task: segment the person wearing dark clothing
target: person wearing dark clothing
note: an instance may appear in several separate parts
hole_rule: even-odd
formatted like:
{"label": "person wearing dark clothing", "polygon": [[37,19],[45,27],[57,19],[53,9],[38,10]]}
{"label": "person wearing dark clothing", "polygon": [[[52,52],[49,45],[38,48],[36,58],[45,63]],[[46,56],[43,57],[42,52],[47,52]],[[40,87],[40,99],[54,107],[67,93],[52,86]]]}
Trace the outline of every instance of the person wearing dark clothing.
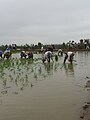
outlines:
{"label": "person wearing dark clothing", "polygon": [[22,59],[23,57],[26,58],[27,54],[26,55],[25,51],[21,51],[20,55]]}
{"label": "person wearing dark clothing", "polygon": [[58,55],[55,54],[55,61],[58,61]]}
{"label": "person wearing dark clothing", "polygon": [[3,54],[2,50],[0,50],[0,56],[2,59],[2,54]]}
{"label": "person wearing dark clothing", "polygon": [[31,52],[28,53],[28,58],[31,59],[33,59],[33,53]]}
{"label": "person wearing dark clothing", "polygon": [[63,63],[65,64],[68,57],[68,55],[69,54],[65,53],[64,62]]}

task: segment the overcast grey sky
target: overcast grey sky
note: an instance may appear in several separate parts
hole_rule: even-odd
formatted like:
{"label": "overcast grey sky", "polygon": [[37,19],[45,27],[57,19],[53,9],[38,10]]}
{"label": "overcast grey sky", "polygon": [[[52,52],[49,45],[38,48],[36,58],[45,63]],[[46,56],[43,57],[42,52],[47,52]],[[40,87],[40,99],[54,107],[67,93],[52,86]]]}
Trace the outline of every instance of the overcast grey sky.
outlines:
{"label": "overcast grey sky", "polygon": [[32,43],[36,44],[39,42],[43,43],[44,44],[59,43],[66,42],[70,40],[73,40],[78,41],[82,38],[90,38],[90,12],[89,14],[90,8],[90,0],[0,0],[0,45],[3,44],[10,44],[14,43],[19,44],[32,44]]}

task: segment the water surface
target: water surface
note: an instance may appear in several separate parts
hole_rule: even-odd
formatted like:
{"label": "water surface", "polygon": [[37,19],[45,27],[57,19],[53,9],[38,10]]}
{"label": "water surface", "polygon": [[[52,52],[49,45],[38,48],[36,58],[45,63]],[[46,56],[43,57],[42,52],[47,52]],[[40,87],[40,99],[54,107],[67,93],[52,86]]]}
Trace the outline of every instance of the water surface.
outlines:
{"label": "water surface", "polygon": [[[77,52],[74,58],[77,62],[73,62],[73,66],[67,63],[63,66],[62,61],[63,63],[63,57],[59,57],[59,61],[48,64],[43,64],[42,61],[37,59],[34,61],[23,60],[19,60],[19,55],[17,54],[13,55],[14,59],[12,61],[3,63],[4,65],[5,66],[0,68],[0,105],[0,120],[78,120],[79,118],[80,110],[83,103],[87,100],[88,94],[84,87],[85,84],[87,80],[87,76],[90,77],[90,71],[89,73],[90,67],[90,52]],[[38,55],[35,55],[34,58],[38,57]],[[42,56],[40,55],[39,55],[40,58]]]}

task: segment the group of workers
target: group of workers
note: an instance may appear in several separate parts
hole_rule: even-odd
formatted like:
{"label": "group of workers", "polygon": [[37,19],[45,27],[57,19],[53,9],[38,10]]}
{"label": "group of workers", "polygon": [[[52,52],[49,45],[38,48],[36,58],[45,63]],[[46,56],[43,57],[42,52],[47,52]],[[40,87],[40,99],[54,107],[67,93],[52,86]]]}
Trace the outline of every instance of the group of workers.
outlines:
{"label": "group of workers", "polygon": [[[1,57],[8,59],[10,59],[12,54],[11,49],[9,47],[7,48],[6,49],[4,52],[1,50],[0,51],[0,58],[3,58]],[[28,58],[28,59],[32,58],[33,60],[33,53],[31,52],[26,53],[25,51],[21,51],[20,53],[20,57],[23,58]]]}
{"label": "group of workers", "polygon": [[[55,61],[58,61],[58,56],[63,56],[63,53],[65,54],[64,57],[63,63],[65,64],[67,60],[72,64],[74,55],[75,55],[75,53],[71,51],[65,52],[65,53],[61,50],[63,49],[59,49],[58,52],[57,56],[55,53]],[[53,53],[52,52],[48,50],[48,51],[43,52],[42,55],[42,60],[44,64],[47,60],[48,63],[50,63],[50,61],[53,61]]]}
{"label": "group of workers", "polygon": [[[65,64],[67,60],[72,64],[74,55],[75,55],[75,53],[70,51],[69,52],[65,52],[65,53],[61,50],[63,49],[59,49],[57,55],[55,53],[55,61],[58,61],[58,56],[63,56],[63,52],[64,54],[64,58],[63,63]],[[43,48],[41,49],[42,53],[42,62],[44,63],[48,62],[49,64],[52,60],[53,63],[53,53],[49,50],[44,50]],[[31,52],[26,53],[25,51],[21,51],[20,55],[22,59],[23,58],[30,58],[28,59],[32,58],[33,60],[33,53]]]}
{"label": "group of workers", "polygon": [[[75,53],[70,51],[69,52],[65,52],[65,53],[61,50],[63,49],[59,49],[57,55],[55,53],[55,60],[58,61],[58,56],[63,56],[63,52],[64,54],[64,58],[63,63],[65,64],[67,60],[72,64],[74,55],[75,55]],[[42,62],[45,63],[47,61],[49,64],[51,60],[52,62],[53,60],[53,53],[49,50],[43,51],[43,48],[42,50]],[[6,57],[6,59],[9,59],[10,58],[12,53],[11,52],[10,48],[5,48],[7,49],[3,52],[4,51],[0,50],[0,55],[1,59],[3,54],[4,58]],[[20,57],[23,58],[33,59],[33,53],[30,51],[26,53],[25,51],[21,51],[20,53]]]}
{"label": "group of workers", "polygon": [[29,51],[29,52],[26,53],[25,51],[21,51],[20,54],[21,58],[26,58],[31,59],[29,58],[33,59],[33,53]]}

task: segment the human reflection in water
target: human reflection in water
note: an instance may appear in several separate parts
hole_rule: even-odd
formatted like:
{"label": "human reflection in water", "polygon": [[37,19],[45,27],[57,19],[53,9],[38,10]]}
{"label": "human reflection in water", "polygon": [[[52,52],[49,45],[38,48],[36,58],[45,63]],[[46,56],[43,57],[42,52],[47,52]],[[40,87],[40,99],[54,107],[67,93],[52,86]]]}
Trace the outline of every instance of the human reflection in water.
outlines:
{"label": "human reflection in water", "polygon": [[67,63],[68,64],[63,64],[65,70],[66,76],[73,76],[74,78],[74,71],[73,64]]}
{"label": "human reflection in water", "polygon": [[45,65],[44,63],[45,69],[45,71],[49,74],[53,74],[53,63],[46,63]]}
{"label": "human reflection in water", "polygon": [[88,51],[85,51],[85,56],[88,56]]}

